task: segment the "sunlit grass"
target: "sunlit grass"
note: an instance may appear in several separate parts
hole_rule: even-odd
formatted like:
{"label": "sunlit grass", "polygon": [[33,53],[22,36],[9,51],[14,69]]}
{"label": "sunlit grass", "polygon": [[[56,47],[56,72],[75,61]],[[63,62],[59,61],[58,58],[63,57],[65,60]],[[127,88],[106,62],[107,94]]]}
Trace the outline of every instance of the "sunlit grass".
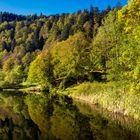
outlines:
{"label": "sunlit grass", "polygon": [[137,119],[140,117],[140,95],[138,94],[133,94],[129,92],[129,88],[127,85],[127,84],[119,82],[103,83],[98,83],[96,82],[92,83],[86,82],[71,88],[67,89],[67,91],[64,91],[74,98],[76,98],[80,100],[83,100],[90,103],[94,104],[98,104],[105,108],[109,111],[120,114],[131,116]]}

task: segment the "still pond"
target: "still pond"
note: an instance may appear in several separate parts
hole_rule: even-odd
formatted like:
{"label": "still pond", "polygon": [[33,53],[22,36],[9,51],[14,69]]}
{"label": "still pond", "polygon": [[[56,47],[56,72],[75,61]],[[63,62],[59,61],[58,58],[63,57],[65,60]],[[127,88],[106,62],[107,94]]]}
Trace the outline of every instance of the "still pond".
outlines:
{"label": "still pond", "polygon": [[130,118],[125,117],[118,115],[113,115],[109,113],[102,109],[98,106],[88,105],[85,103],[77,101],[74,101],[70,98],[66,96],[62,96],[54,95],[52,96],[46,93],[34,94],[30,94],[19,92],[1,92],[0,95],[0,140],[140,140],[140,122],[137,122]]}

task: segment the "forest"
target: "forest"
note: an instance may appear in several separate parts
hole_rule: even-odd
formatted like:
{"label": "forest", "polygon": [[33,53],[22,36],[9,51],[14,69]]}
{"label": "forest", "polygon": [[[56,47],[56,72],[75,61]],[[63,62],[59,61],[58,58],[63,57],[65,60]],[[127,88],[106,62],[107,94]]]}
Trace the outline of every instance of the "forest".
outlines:
{"label": "forest", "polygon": [[108,83],[124,83],[131,93],[139,93],[140,89],[140,46],[140,0],[129,0],[127,5],[123,7],[119,5],[113,8],[109,6],[104,10],[99,10],[98,8],[91,5],[90,10],[80,10],[71,14],[66,13],[47,16],[41,14],[38,17],[36,14],[28,16],[17,15],[5,12],[0,12],[0,88],[6,88],[13,87],[17,85],[40,86],[41,89],[46,90],[50,90],[54,88],[63,89],[86,82],[93,83],[91,82]]}

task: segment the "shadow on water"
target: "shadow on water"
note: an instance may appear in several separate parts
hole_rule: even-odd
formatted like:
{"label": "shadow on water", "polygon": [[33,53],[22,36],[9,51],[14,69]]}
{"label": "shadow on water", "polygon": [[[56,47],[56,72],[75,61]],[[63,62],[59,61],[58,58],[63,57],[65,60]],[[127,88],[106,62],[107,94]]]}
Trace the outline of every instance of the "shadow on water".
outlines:
{"label": "shadow on water", "polygon": [[57,95],[51,96],[48,94],[44,95],[44,94],[28,94],[6,92],[4,93],[1,92],[0,97],[0,140],[138,140],[140,134],[138,133],[140,129],[140,125],[133,125],[133,123],[130,124],[129,121],[122,121],[112,116],[107,115],[99,108],[94,106],[89,106],[83,103],[75,102],[70,98],[66,96],[59,96]]}

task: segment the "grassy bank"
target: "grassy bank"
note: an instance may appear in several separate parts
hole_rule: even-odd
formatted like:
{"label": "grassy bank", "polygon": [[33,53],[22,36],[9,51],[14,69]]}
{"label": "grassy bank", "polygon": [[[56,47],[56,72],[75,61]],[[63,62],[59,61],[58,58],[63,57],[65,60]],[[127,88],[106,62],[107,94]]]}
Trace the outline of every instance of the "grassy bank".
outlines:
{"label": "grassy bank", "polygon": [[112,83],[91,83],[87,82],[79,85],[75,86],[71,88],[66,89],[63,93],[63,94],[67,94],[72,97],[77,99],[85,101],[92,104],[98,104],[109,111],[117,114],[121,114],[125,115],[130,116],[136,119],[139,119],[140,115],[140,95],[138,94],[133,94],[129,92],[129,88],[126,84],[118,82]]}

